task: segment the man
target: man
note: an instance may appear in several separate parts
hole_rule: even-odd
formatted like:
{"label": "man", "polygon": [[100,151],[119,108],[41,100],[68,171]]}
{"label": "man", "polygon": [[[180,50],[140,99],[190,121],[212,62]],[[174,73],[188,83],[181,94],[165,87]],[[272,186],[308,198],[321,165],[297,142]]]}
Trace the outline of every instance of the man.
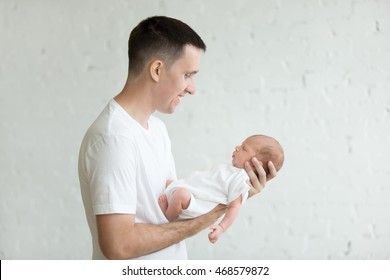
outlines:
{"label": "man", "polygon": [[[93,259],[127,259],[131,258],[150,259],[186,259],[187,255],[184,240],[213,224],[227,211],[226,206],[220,205],[208,213],[195,219],[180,222],[168,223],[158,204],[158,198],[164,190],[167,180],[177,179],[168,135],[164,124],[152,114],[156,111],[167,113],[173,113],[186,93],[193,95],[196,91],[194,78],[199,69],[201,51],[205,51],[206,47],[201,38],[186,24],[178,20],[166,17],[151,17],[140,22],[130,34],[128,50],[129,60],[128,78],[123,89],[105,108],[86,133],[80,149],[79,162],[79,177],[84,206],[93,241]],[[253,165],[259,174],[258,179],[251,166],[247,163],[247,171],[254,187],[251,191],[251,195],[261,191],[267,179],[264,170],[256,160]],[[276,175],[276,170],[270,162],[271,172],[269,179]]]}

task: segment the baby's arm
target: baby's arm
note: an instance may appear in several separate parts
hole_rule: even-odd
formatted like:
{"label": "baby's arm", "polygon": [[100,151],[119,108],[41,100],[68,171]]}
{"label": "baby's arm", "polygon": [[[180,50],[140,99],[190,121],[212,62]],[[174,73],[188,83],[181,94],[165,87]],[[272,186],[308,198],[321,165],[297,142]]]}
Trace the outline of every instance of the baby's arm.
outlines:
{"label": "baby's arm", "polygon": [[209,227],[213,231],[211,232],[210,232],[208,236],[211,243],[215,243],[223,232],[225,231],[231,226],[238,215],[240,208],[242,200],[242,196],[240,195],[239,197],[230,203],[229,204],[226,214],[222,220],[218,225]]}

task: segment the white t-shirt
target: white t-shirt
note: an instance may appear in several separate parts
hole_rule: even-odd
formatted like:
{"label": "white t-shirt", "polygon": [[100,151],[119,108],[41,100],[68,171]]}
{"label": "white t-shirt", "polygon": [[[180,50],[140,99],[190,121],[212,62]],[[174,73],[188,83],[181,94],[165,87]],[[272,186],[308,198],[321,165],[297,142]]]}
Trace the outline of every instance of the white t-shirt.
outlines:
{"label": "white t-shirt", "polygon": [[189,207],[181,212],[178,219],[188,219],[197,217],[210,211],[219,204],[228,204],[237,198],[242,194],[242,205],[247,200],[249,188],[249,178],[245,170],[236,168],[228,164],[221,164],[207,170],[195,172],[186,179],[178,180],[171,183],[164,192],[167,196],[168,200],[176,189],[181,188],[185,188],[191,192],[191,199]]}
{"label": "white t-shirt", "polygon": [[[148,122],[148,129],[144,128],[125,111],[115,100],[111,100],[88,130],[82,142],[79,157],[79,177],[82,196],[86,214],[92,237],[93,247],[93,259],[105,259],[99,247],[95,215],[119,213],[124,214],[135,214],[135,223],[161,224],[168,222],[158,204],[158,197],[163,193],[167,179],[177,179],[170,141],[165,125],[155,117],[151,116]],[[184,241],[162,250],[139,258],[140,259],[188,259]]]}

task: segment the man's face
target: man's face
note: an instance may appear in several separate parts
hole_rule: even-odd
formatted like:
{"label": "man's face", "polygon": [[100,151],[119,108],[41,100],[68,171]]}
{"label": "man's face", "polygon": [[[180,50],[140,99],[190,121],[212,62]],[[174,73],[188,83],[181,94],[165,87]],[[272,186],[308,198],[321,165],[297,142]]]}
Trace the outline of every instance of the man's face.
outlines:
{"label": "man's face", "polygon": [[236,147],[232,155],[232,165],[235,167],[240,168],[244,168],[244,163],[247,161],[251,162],[250,161],[256,154],[255,146],[256,144],[254,139],[252,138],[247,138],[241,145],[237,146]]}
{"label": "man's face", "polygon": [[185,46],[183,55],[171,65],[168,70],[167,67],[163,67],[160,82],[158,104],[156,104],[157,110],[163,113],[173,113],[179,104],[182,97],[187,93],[194,94],[196,90],[195,85],[195,74],[199,71],[200,59],[200,49],[189,45]]}

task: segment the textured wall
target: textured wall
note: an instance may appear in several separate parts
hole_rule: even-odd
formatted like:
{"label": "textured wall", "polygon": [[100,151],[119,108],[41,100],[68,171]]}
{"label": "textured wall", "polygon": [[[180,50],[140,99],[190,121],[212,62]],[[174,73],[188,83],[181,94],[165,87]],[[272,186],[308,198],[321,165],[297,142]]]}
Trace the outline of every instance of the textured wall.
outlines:
{"label": "textured wall", "polygon": [[270,183],[262,194],[247,202],[234,226],[214,246],[208,243],[206,231],[188,240],[189,257],[197,259],[390,259],[390,52],[390,0],[311,1],[307,0],[263,1],[45,1],[1,0],[0,9],[0,259],[89,259],[91,249],[89,233],[80,196],[77,175],[77,153],[84,132],[110,98],[120,91],[126,77],[126,44],[130,30],[145,17],[158,14],[176,17],[190,24],[205,40],[209,49],[202,59],[197,95],[185,98],[174,115],[158,115],[166,122],[172,139],[178,174],[182,177],[220,162],[229,161],[234,146],[253,133],[269,134],[279,139],[286,151],[286,162],[278,177]]}

